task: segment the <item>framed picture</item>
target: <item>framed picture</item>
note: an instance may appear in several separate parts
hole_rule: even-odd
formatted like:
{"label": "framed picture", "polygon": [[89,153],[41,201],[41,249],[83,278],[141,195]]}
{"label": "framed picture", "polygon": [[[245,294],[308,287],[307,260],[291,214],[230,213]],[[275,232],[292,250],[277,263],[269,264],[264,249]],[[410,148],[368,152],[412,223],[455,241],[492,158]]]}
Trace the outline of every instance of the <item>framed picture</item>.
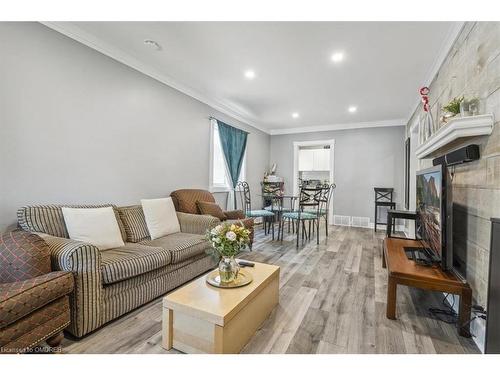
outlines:
{"label": "framed picture", "polygon": [[405,142],[405,206],[406,210],[408,210],[410,205],[409,199],[410,191],[410,143],[410,138],[407,138]]}

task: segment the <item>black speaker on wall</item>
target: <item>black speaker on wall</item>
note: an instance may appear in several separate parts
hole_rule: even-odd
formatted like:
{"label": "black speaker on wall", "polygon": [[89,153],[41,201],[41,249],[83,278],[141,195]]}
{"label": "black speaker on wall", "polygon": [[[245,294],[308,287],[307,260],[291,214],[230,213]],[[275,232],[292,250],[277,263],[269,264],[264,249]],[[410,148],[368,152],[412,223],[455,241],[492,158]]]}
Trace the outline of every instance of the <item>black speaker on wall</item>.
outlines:
{"label": "black speaker on wall", "polygon": [[489,279],[488,283],[487,310],[486,330],[485,349],[485,353],[490,354],[500,354],[500,219],[494,217],[492,220],[491,235],[491,241],[489,263]]}
{"label": "black speaker on wall", "polygon": [[433,164],[434,166],[443,164],[449,166],[470,162],[476,160],[480,158],[479,146],[475,144],[472,144],[451,152],[447,154],[434,159],[433,160]]}

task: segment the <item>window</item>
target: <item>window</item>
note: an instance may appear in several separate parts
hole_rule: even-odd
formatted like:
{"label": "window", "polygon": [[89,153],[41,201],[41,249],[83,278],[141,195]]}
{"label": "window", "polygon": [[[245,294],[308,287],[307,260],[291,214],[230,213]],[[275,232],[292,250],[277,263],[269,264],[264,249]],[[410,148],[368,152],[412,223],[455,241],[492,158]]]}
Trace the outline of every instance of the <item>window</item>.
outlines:
{"label": "window", "polygon": [[[209,184],[211,192],[223,191],[227,191],[232,189],[229,177],[226,169],[226,165],[219,135],[218,126],[216,120],[211,120],[211,132],[210,163],[210,180]],[[245,153],[240,174],[239,180],[245,180],[246,172],[246,151]]]}

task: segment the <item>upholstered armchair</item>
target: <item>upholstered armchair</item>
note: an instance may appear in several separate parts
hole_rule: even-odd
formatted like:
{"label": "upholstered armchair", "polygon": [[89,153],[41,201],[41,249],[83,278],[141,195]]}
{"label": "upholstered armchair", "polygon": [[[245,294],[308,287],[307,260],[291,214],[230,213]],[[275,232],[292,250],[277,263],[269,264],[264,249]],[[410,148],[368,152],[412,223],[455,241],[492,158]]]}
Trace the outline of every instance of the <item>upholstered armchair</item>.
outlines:
{"label": "upholstered armchair", "polygon": [[51,262],[49,246],[39,236],[20,230],[0,234],[0,353],[23,353],[43,341],[54,347],[59,345],[63,337],[62,330],[70,324],[69,294],[73,291],[73,275],[69,272],[51,272]]}
{"label": "upholstered armchair", "polygon": [[[209,191],[200,189],[182,189],[171,192],[171,195],[176,211],[192,214],[202,214],[199,209],[197,202],[205,202],[216,203],[214,196]],[[254,220],[251,218],[246,218],[244,212],[241,210],[233,210],[231,211],[223,211],[225,218],[221,221],[234,222],[242,222],[245,227],[251,231],[250,239],[253,244],[253,232]]]}

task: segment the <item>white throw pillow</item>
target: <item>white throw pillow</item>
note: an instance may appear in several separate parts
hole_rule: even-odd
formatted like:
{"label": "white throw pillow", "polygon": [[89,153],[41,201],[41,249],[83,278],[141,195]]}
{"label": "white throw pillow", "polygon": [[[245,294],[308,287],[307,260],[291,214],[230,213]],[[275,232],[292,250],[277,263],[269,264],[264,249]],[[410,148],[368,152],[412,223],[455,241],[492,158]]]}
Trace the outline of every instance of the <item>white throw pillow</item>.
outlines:
{"label": "white throw pillow", "polygon": [[62,211],[70,239],[89,243],[95,246],[100,250],[104,250],[112,248],[122,247],[124,244],[114,211],[112,207],[94,208],[73,208],[63,207]]}
{"label": "white throw pillow", "polygon": [[172,199],[172,198],[149,199],[142,199],[141,202],[146,222],[150,235],[153,240],[167,235],[180,232],[180,226]]}

